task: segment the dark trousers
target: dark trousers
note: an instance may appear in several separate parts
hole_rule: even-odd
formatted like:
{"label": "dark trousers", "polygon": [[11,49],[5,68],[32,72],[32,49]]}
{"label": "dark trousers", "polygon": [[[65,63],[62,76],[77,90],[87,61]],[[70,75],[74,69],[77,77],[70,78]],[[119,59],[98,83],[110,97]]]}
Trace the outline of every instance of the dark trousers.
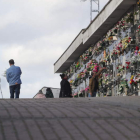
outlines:
{"label": "dark trousers", "polygon": [[10,98],[14,98],[14,94],[15,94],[15,98],[19,98],[20,90],[20,84],[16,85],[14,85],[9,87],[10,89]]}
{"label": "dark trousers", "polygon": [[92,97],[96,97],[96,93],[98,93],[94,91],[92,94],[92,96],[91,96],[89,92],[88,97]]}
{"label": "dark trousers", "polygon": [[96,97],[97,91],[94,91],[92,95],[92,97]]}

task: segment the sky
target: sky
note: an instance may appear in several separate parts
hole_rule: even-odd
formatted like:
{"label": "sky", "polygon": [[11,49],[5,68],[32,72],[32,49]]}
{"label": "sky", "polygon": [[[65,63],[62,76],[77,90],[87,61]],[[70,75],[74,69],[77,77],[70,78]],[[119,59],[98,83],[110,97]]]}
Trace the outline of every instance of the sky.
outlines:
{"label": "sky", "polygon": [[[6,78],[2,76],[5,70],[9,68],[9,63],[7,62],[11,59],[15,59],[15,65],[20,67],[22,71],[21,79],[23,84],[22,83],[21,89],[20,98],[32,98],[41,88],[45,86],[49,87],[60,88],[60,80],[59,74],[54,74],[54,64],[71,43],[80,31],[88,26],[90,22],[90,5],[89,0],[82,2],[79,0],[17,0],[0,0],[0,71],[1,85],[4,98],[10,98],[9,87]],[[100,0],[100,4],[101,10],[108,0]],[[98,13],[93,13],[93,19],[97,14]],[[94,5],[96,10],[96,3],[95,5]]]}

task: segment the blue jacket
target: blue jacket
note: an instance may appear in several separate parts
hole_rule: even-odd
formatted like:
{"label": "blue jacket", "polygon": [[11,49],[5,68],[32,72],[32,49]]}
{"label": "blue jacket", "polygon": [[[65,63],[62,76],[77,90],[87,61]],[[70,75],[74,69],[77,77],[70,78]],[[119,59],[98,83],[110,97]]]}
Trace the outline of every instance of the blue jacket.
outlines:
{"label": "blue jacket", "polygon": [[11,65],[9,69],[6,71],[6,75],[7,81],[9,83],[9,87],[10,86],[18,84],[22,84],[20,77],[20,76],[22,73],[20,67],[13,65]]}

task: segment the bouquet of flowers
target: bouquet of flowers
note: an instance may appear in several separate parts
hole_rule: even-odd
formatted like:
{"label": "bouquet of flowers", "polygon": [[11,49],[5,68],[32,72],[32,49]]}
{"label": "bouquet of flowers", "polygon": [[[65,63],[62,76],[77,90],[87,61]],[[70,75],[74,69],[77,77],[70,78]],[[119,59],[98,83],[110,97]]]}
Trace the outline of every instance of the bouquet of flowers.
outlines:
{"label": "bouquet of flowers", "polygon": [[80,64],[79,60],[76,64],[76,65],[77,70],[80,66]]}
{"label": "bouquet of flowers", "polygon": [[134,79],[134,75],[132,75],[130,79],[130,85],[135,86],[137,85],[137,83]]}
{"label": "bouquet of flowers", "polygon": [[127,61],[126,64],[126,66],[127,64],[126,69],[129,69],[130,68],[129,64],[130,66],[130,62]]}
{"label": "bouquet of flowers", "polygon": [[126,67],[122,65],[118,65],[118,67],[117,68],[119,73],[123,71],[125,68]]}
{"label": "bouquet of flowers", "polygon": [[94,63],[95,67],[94,65],[93,72],[96,72],[97,73],[99,69],[99,67],[98,63]]}
{"label": "bouquet of flowers", "polygon": [[129,23],[133,23],[134,21],[134,15],[131,11],[131,13],[128,13],[126,17],[126,22]]}
{"label": "bouquet of flowers", "polygon": [[74,93],[73,98],[78,98],[78,93],[76,93],[78,92]]}
{"label": "bouquet of flowers", "polygon": [[86,93],[87,92],[89,91],[89,87],[88,85],[85,89]]}
{"label": "bouquet of flowers", "polygon": [[138,25],[138,30],[137,28],[136,32],[140,32],[140,25]]}

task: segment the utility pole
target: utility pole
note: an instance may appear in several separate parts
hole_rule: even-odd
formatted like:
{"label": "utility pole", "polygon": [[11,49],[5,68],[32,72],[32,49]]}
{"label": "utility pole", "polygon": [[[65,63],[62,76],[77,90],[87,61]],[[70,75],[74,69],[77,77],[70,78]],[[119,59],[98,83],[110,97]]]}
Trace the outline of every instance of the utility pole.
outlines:
{"label": "utility pole", "polygon": [[[90,0],[90,22],[92,22],[93,14],[92,16],[93,12],[98,12],[99,14],[100,8],[100,4],[99,0]],[[93,2],[97,5],[97,9],[93,9]],[[84,2],[88,0],[80,0]]]}

